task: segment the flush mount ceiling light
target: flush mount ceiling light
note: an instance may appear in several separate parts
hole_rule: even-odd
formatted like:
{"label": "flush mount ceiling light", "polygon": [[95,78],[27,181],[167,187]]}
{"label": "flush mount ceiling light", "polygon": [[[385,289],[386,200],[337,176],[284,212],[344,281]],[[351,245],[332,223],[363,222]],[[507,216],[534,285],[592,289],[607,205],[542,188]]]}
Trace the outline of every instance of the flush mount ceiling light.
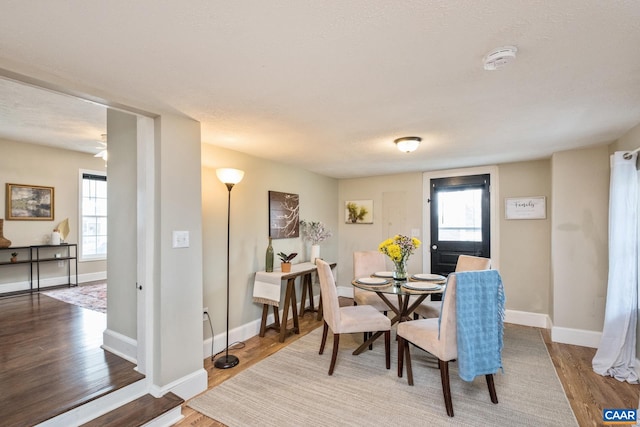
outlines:
{"label": "flush mount ceiling light", "polygon": [[421,141],[421,137],[412,136],[404,137],[393,140],[399,150],[407,153],[415,151],[418,147]]}
{"label": "flush mount ceiling light", "polygon": [[496,70],[503,67],[514,60],[515,60],[518,49],[514,46],[504,46],[499,48],[495,49],[486,55],[483,60],[484,65],[484,69],[490,71]]}

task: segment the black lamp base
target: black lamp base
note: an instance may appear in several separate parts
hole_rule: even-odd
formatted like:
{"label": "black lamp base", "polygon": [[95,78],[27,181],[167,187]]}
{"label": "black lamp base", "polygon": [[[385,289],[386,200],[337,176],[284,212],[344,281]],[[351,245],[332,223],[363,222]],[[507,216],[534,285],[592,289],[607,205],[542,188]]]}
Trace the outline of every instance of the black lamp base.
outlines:
{"label": "black lamp base", "polygon": [[236,356],[232,355],[225,355],[215,360],[214,365],[216,368],[225,369],[231,368],[239,364],[239,360]]}

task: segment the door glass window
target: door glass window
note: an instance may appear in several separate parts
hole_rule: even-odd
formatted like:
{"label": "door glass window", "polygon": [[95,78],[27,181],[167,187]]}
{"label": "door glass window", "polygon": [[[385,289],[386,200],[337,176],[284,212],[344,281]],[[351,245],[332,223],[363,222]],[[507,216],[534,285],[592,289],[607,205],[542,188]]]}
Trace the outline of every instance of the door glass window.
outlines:
{"label": "door glass window", "polygon": [[441,191],[437,193],[438,200],[437,204],[438,208],[438,232],[439,240],[444,241],[457,241],[482,242],[482,189],[469,189],[458,191]]}

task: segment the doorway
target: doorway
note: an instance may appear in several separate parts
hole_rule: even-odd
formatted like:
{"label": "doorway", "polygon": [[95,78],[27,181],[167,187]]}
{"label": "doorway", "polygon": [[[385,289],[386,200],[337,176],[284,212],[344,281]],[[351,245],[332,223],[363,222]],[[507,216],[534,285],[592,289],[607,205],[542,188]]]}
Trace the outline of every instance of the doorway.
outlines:
{"label": "doorway", "polygon": [[[497,166],[484,166],[479,167],[426,172],[423,175],[423,237],[424,249],[422,253],[423,271],[438,274],[446,275],[455,270],[455,264],[460,253],[471,254],[480,254],[491,258],[492,269],[499,269],[500,261],[499,247],[500,235],[499,218],[501,210],[499,204],[499,175]],[[442,190],[444,199],[458,196],[452,193],[459,191],[464,194],[466,188],[480,187],[487,186],[487,191],[480,191],[487,197],[479,202],[487,207],[483,217],[486,221],[484,235],[481,227],[472,226],[465,230],[464,226],[460,227],[463,231],[455,231],[455,225],[449,227],[445,225],[439,230],[434,229],[438,224],[437,219],[432,220],[432,201],[432,180],[436,180],[436,190]],[[452,255],[446,253],[451,250],[448,242],[456,242],[454,233],[458,233],[458,239],[469,242]],[[456,225],[455,217],[446,217],[445,221],[451,220]],[[433,244],[437,245],[435,257],[432,253]],[[434,257],[439,258],[433,267],[432,261]],[[482,176],[480,181],[476,178],[469,177]],[[486,185],[483,177],[488,177]],[[432,237],[435,232],[439,236]],[[477,240],[481,240],[485,247]]]}
{"label": "doorway", "polygon": [[437,178],[430,179],[430,195],[429,199],[430,231],[431,272],[436,274],[447,275],[455,270],[458,257],[462,254],[490,258],[491,254],[490,245],[491,240],[490,227],[490,174],[485,174],[464,176]]}

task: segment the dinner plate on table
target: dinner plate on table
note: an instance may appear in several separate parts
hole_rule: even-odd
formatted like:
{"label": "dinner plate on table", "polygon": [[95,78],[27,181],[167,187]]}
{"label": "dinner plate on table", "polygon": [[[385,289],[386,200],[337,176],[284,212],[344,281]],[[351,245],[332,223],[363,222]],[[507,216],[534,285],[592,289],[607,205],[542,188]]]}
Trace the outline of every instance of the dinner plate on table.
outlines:
{"label": "dinner plate on table", "polygon": [[425,281],[421,282],[411,282],[403,283],[402,286],[410,290],[423,291],[438,291],[442,289],[442,285],[439,285]]}
{"label": "dinner plate on table", "polygon": [[375,277],[363,277],[365,278],[360,278],[356,279],[357,283],[371,286],[382,285],[386,285],[390,282],[387,279]]}
{"label": "dinner plate on table", "polygon": [[446,277],[441,275],[435,274],[431,274],[424,273],[420,274],[415,274],[410,277],[413,279],[419,281],[445,281]]}
{"label": "dinner plate on table", "polygon": [[393,272],[391,271],[378,271],[380,272],[376,272],[372,275],[375,277],[384,278],[393,278]]}

